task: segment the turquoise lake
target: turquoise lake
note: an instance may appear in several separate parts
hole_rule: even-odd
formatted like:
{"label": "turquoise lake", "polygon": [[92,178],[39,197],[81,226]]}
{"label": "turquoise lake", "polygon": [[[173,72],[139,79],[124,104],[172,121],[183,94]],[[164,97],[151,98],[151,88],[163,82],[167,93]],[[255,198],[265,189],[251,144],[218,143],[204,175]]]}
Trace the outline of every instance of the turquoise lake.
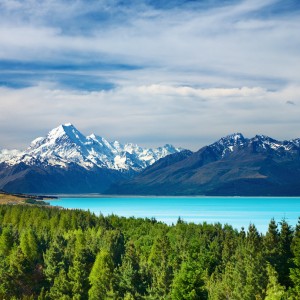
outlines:
{"label": "turquoise lake", "polygon": [[179,217],[187,222],[202,223],[200,222],[229,224],[238,229],[244,228],[247,229],[250,223],[254,223],[260,232],[266,232],[268,227],[269,221],[273,218],[279,223],[284,217],[290,225],[295,226],[300,215],[300,198],[246,197],[106,197],[93,197],[91,198],[86,197],[82,198],[62,198],[50,201],[51,205],[61,206],[65,208],[89,210],[98,215],[101,213],[105,216],[115,214],[119,216],[130,217],[154,218],[169,224],[176,223]]}

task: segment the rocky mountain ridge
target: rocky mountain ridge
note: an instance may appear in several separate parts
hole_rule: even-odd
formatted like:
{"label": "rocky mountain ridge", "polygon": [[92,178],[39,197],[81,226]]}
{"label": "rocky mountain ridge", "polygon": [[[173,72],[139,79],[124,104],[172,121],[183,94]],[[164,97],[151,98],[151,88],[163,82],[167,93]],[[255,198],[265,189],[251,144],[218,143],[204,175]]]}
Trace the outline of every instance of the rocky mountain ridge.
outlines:
{"label": "rocky mountain ridge", "polygon": [[220,139],[216,142],[178,160],[178,154],[173,154],[160,160],[147,168],[134,178],[120,183],[110,188],[108,193],[121,194],[164,195],[215,195],[238,196],[268,196],[291,195],[300,195],[300,146],[299,139],[287,141],[279,141],[263,135],[257,135],[249,140],[240,133],[236,133]]}

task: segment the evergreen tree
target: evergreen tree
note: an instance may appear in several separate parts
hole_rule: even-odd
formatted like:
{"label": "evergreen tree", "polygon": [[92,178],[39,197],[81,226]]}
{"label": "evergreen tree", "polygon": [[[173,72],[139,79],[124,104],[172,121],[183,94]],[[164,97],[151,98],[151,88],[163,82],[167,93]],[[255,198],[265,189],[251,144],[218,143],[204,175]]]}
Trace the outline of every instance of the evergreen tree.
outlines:
{"label": "evergreen tree", "polygon": [[209,300],[232,299],[241,299],[237,296],[233,297],[236,283],[240,284],[240,282],[234,282],[235,269],[234,264],[229,261],[226,265],[224,272],[225,273],[220,273],[217,269],[211,274],[210,279],[206,281],[206,285],[208,293],[208,298]]}
{"label": "evergreen tree", "polygon": [[78,252],[75,256],[73,263],[69,270],[68,275],[70,281],[70,285],[72,290],[73,299],[80,300],[88,299],[88,294],[89,286],[88,277],[87,266],[84,260],[82,253]]}
{"label": "evergreen tree", "polygon": [[266,257],[267,260],[273,267],[278,268],[279,257],[278,248],[280,240],[280,237],[277,224],[274,219],[272,219],[269,224],[268,230],[265,236],[264,241],[264,250]]}
{"label": "evergreen tree", "polygon": [[265,300],[281,300],[286,299],[285,296],[285,291],[284,287],[279,284],[278,281],[278,275],[275,269],[269,264],[267,266],[268,282],[266,291],[266,295]]}
{"label": "evergreen tree", "polygon": [[172,285],[172,299],[176,300],[177,299],[194,300],[199,299],[207,299],[207,293],[205,287],[203,271],[199,265],[193,260],[186,261],[188,262],[183,262],[179,271],[175,274],[174,279]]}
{"label": "evergreen tree", "polygon": [[123,298],[127,295],[128,298],[129,296],[137,298],[146,292],[146,288],[143,282],[142,275],[140,272],[140,268],[139,261],[134,244],[132,242],[128,242],[126,249],[125,254],[122,260],[122,264],[116,271],[116,276],[114,282],[114,287],[115,293],[119,295],[119,297]]}
{"label": "evergreen tree", "polygon": [[89,279],[91,287],[88,293],[90,300],[101,300],[105,299],[108,292],[111,288],[111,284],[113,272],[114,265],[110,253],[106,250],[101,250],[98,254],[89,276]]}
{"label": "evergreen tree", "polygon": [[152,297],[159,299],[169,294],[171,284],[173,275],[172,268],[170,264],[169,258],[169,254],[171,251],[170,243],[167,235],[164,234],[158,237],[154,243],[152,247],[148,262],[152,279],[150,293]]}
{"label": "evergreen tree", "polygon": [[12,279],[10,273],[8,272],[9,266],[8,262],[5,258],[4,256],[0,256],[0,299],[7,299],[5,298],[11,299],[14,294],[14,288]]}
{"label": "evergreen tree", "polygon": [[246,273],[246,283],[244,287],[244,299],[263,299],[264,293],[266,282],[266,275],[265,262],[263,256],[262,247],[262,238],[253,224],[249,226],[248,232],[245,243],[245,247],[244,266]]}
{"label": "evergreen tree", "polygon": [[225,236],[224,240],[222,244],[223,249],[222,250],[222,260],[224,267],[231,259],[234,254],[235,251],[237,246],[237,240],[233,231],[231,230],[226,230],[225,232]]}
{"label": "evergreen tree", "polygon": [[111,231],[106,231],[103,237],[102,244],[102,248],[105,248],[111,255],[115,267],[121,264],[121,258],[125,251],[125,244],[124,237],[123,233],[118,230],[109,230]]}
{"label": "evergreen tree", "polygon": [[294,295],[296,299],[300,299],[300,216],[296,227],[294,236],[291,247],[293,255],[293,262],[295,267],[290,269],[290,278],[293,284],[293,295]]}
{"label": "evergreen tree", "polygon": [[235,253],[231,260],[227,263],[223,274],[218,275],[218,272],[212,276],[208,284],[210,297],[212,299],[225,299],[250,300],[263,299],[266,285],[266,274],[262,251],[262,239],[255,226],[252,223],[249,227],[248,232],[246,237],[240,236],[238,241],[238,245]]}
{"label": "evergreen tree", "polygon": [[52,300],[62,299],[65,300],[71,300],[72,298],[72,292],[69,280],[66,273],[64,269],[61,269],[58,276],[55,278],[53,286],[50,288],[49,297]]}
{"label": "evergreen tree", "polygon": [[53,284],[54,280],[58,275],[60,270],[64,268],[64,258],[63,249],[64,249],[66,245],[65,241],[61,236],[57,236],[54,240],[50,245],[50,246],[44,255],[44,265],[45,263],[44,273],[47,279],[51,285]]}
{"label": "evergreen tree", "polygon": [[33,263],[34,262],[39,258],[38,244],[37,239],[33,231],[34,230],[28,229],[30,230],[23,231],[20,238],[20,247],[24,255],[29,261]]}
{"label": "evergreen tree", "polygon": [[11,288],[10,292],[14,295],[18,297],[25,295],[31,294],[31,290],[34,288],[34,283],[31,279],[32,265],[25,256],[20,247],[16,246],[11,251],[9,257],[7,257],[8,266],[7,273],[11,282]]}
{"label": "evergreen tree", "polygon": [[83,231],[79,230],[76,234],[75,253],[71,267],[69,268],[68,277],[70,281],[70,285],[72,290],[73,299],[80,300],[88,299],[88,294],[89,286],[88,277],[87,256],[84,237]]}
{"label": "evergreen tree", "polygon": [[0,257],[1,255],[5,256],[8,256],[11,249],[12,249],[14,242],[14,241],[12,229],[10,226],[4,228],[0,237]]}
{"label": "evergreen tree", "polygon": [[293,265],[292,262],[293,253],[292,255],[291,245],[293,238],[293,231],[290,225],[284,220],[282,220],[281,224],[281,228],[278,249],[279,254],[278,263],[278,268],[277,270],[279,278],[279,283],[284,286],[288,287],[291,285],[291,281],[289,275],[290,269]]}

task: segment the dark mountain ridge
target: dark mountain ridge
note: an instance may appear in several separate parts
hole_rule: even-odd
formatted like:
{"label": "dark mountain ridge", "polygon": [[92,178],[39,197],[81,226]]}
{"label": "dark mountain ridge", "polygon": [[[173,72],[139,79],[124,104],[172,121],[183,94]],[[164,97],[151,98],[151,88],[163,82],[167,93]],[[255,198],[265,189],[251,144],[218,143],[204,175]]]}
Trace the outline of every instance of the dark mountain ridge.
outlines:
{"label": "dark mountain ridge", "polygon": [[121,179],[128,178],[127,174],[114,170],[95,167],[88,170],[74,163],[68,164],[66,168],[62,168],[57,166],[52,166],[40,164],[38,165],[27,165],[21,162],[19,164],[11,166],[4,164],[5,163],[0,164],[0,186],[6,191],[16,193],[68,193],[72,194],[81,193],[100,193],[107,189],[111,184],[120,181]]}
{"label": "dark mountain ridge", "polygon": [[[263,135],[257,135],[250,139],[245,138],[242,134],[236,133],[223,138],[208,146],[203,147],[198,151],[172,163],[173,154],[161,159],[132,179],[113,186],[109,189],[107,193],[122,194],[163,195],[204,195],[227,196],[300,196],[300,146],[299,139],[281,142]],[[163,162],[168,159],[168,163]]]}

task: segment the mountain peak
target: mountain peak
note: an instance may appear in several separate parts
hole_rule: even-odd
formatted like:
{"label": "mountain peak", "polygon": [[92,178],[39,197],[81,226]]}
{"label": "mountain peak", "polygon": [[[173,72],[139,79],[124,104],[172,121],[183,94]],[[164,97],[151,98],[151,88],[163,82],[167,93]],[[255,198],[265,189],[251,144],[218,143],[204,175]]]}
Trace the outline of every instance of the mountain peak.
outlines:
{"label": "mountain peak", "polygon": [[[176,148],[171,145],[167,148],[162,147],[158,148],[143,148],[131,143],[123,145],[117,141],[111,142],[95,134],[85,136],[70,123],[60,125],[49,132],[46,137],[38,138],[33,141],[28,149],[22,152],[29,159],[33,166],[35,159],[39,159],[39,162],[45,165],[50,165],[54,166],[65,167],[69,164],[76,164],[87,169],[96,167],[117,170],[138,172],[166,155],[181,151],[181,149]],[[10,164],[13,165],[23,161],[21,156],[17,156],[15,160],[10,160]],[[7,161],[7,155],[1,154],[2,160]]]}
{"label": "mountain peak", "polygon": [[78,143],[79,140],[82,143],[84,143],[86,139],[86,137],[80,132],[75,128],[75,126],[70,123],[66,123],[66,124],[59,125],[59,126],[53,129],[48,133],[47,138],[49,140],[53,142],[54,143],[59,139],[66,137],[70,138],[72,142]]}
{"label": "mountain peak", "polygon": [[236,141],[239,140],[243,140],[245,139],[242,133],[235,133],[231,134],[225,137],[225,139],[232,139]]}
{"label": "mountain peak", "polygon": [[246,140],[242,134],[240,133],[235,133],[228,135],[224,137],[223,137],[213,144],[214,145],[219,145],[225,147],[234,146],[243,145]]}
{"label": "mountain peak", "polygon": [[236,149],[244,145],[248,140],[240,133],[234,133],[223,137],[216,142],[210,145],[209,147],[213,149],[214,149],[215,154],[219,157],[225,157]]}

